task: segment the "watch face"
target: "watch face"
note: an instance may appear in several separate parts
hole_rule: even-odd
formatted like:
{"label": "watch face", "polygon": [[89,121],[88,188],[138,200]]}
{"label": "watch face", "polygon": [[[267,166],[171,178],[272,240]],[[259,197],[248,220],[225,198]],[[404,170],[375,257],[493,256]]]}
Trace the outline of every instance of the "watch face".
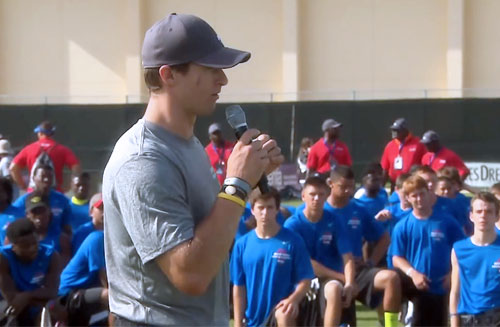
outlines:
{"label": "watch face", "polygon": [[225,192],[228,194],[232,195],[236,194],[236,190],[237,191],[235,187],[231,185],[227,186],[226,185]]}

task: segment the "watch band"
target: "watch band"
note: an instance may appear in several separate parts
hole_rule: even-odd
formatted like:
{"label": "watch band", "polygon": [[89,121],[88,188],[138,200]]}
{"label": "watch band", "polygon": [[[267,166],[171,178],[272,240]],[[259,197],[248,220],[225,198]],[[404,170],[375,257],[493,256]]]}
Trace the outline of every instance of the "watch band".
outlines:
{"label": "watch band", "polygon": [[248,194],[243,191],[242,189],[235,185],[228,185],[224,184],[222,187],[221,192],[228,194],[232,196],[236,196],[243,200],[244,201],[246,201]]}
{"label": "watch band", "polygon": [[229,177],[224,180],[224,184],[227,185],[232,185],[236,186],[246,193],[247,195],[250,194],[252,188],[251,187],[249,183],[242,179],[237,177]]}

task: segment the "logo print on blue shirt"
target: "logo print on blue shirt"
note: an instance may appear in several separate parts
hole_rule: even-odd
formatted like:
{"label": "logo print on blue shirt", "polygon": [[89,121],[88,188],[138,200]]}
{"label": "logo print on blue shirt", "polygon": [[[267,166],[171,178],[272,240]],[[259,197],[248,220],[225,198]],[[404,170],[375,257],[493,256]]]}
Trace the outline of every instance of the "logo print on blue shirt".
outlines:
{"label": "logo print on blue shirt", "polygon": [[356,229],[361,225],[361,221],[360,219],[356,217],[352,217],[348,222],[348,224],[352,229]]}
{"label": "logo print on blue shirt", "polygon": [[36,272],[30,282],[32,284],[34,284],[41,285],[45,277],[45,274],[42,272]]}
{"label": "logo print on blue shirt", "polygon": [[499,259],[493,263],[492,268],[494,269],[498,269],[498,270],[500,274],[500,259]]}
{"label": "logo print on blue shirt", "polygon": [[320,238],[321,242],[325,245],[329,245],[331,242],[333,238],[333,235],[329,232],[325,232]]}
{"label": "logo print on blue shirt", "polygon": [[275,252],[273,253],[272,258],[277,259],[277,262],[281,264],[285,263],[286,260],[290,260],[291,258],[290,254],[288,253],[286,249],[280,248]]}
{"label": "logo print on blue shirt", "polygon": [[436,241],[442,241],[440,240],[444,239],[444,233],[442,232],[438,229],[431,232],[431,238],[432,238]]}

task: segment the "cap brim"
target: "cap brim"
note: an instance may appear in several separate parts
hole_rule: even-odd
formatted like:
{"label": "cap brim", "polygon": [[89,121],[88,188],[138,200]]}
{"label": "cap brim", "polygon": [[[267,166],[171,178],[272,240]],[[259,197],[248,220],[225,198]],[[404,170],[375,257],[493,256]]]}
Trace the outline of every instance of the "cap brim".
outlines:
{"label": "cap brim", "polygon": [[215,68],[230,68],[247,61],[250,59],[251,53],[235,49],[223,47],[218,50],[200,59],[193,61],[196,63],[203,66]]}
{"label": "cap brim", "polygon": [[432,142],[431,140],[422,139],[421,138],[420,143],[427,144],[428,144]]}

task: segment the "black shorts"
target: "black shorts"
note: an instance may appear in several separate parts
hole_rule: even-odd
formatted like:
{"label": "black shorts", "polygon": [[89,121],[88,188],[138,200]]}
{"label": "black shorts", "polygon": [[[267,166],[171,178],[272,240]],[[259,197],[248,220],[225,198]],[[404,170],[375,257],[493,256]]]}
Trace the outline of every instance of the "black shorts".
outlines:
{"label": "black shorts", "polygon": [[382,301],[383,297],[383,292],[379,291],[380,292],[375,291],[374,283],[375,275],[382,269],[370,267],[363,263],[357,263],[356,266],[356,282],[359,291],[356,299],[371,309],[377,308]]}
{"label": "black shorts", "polygon": [[413,283],[412,279],[399,269],[396,269],[401,281],[403,297],[411,301],[414,305],[412,323],[413,326],[447,326],[448,316],[448,296],[430,293],[425,291],[418,290]]}
{"label": "black shorts", "polygon": [[464,314],[459,315],[460,319],[460,325],[464,327],[474,327],[485,326],[500,327],[500,308],[496,308],[479,314],[473,315]]}
{"label": "black shorts", "polygon": [[88,325],[91,316],[96,313],[100,312],[104,309],[101,302],[101,294],[104,288],[100,287],[95,288],[78,290],[74,290],[66,295],[59,298],[59,303],[65,307],[68,313],[69,318],[68,325],[73,326]]}

